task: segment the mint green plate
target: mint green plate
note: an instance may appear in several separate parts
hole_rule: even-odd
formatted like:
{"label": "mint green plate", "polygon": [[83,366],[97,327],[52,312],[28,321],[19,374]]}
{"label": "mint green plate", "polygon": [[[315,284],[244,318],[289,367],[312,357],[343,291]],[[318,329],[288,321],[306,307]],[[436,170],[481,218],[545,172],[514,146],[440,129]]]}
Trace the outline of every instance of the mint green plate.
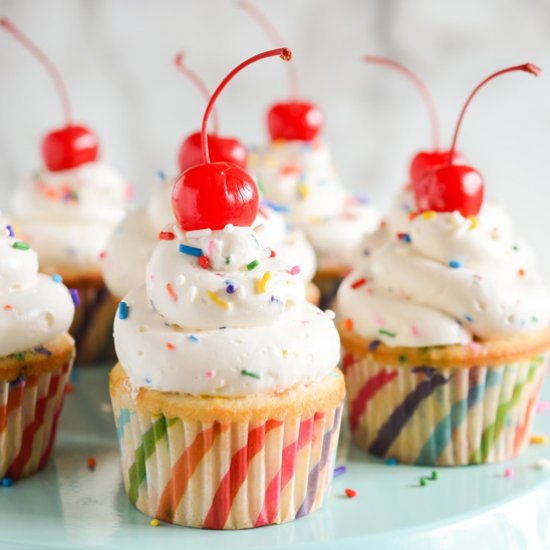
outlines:
{"label": "mint green plate", "polygon": [[[543,445],[531,446],[520,458],[505,464],[447,469],[439,468],[439,479],[421,487],[419,477],[431,474],[432,469],[408,466],[390,466],[355,449],[344,432],[339,451],[338,464],[346,464],[349,471],[336,479],[324,509],[290,524],[235,532],[219,532],[184,528],[162,524],[157,528],[150,526],[150,519],[136,510],[127,500],[120,475],[115,431],[107,391],[107,367],[79,369],[74,393],[67,396],[54,456],[44,471],[9,488],[0,488],[0,548],[107,548],[112,549],[169,548],[272,549],[293,548],[402,550],[461,549],[501,550],[507,548],[536,549],[550,545],[550,469],[536,469],[537,460],[550,456],[550,447]],[[550,436],[550,411],[537,415],[535,431]],[[98,464],[94,472],[87,468],[88,456],[93,456]],[[358,491],[355,499],[345,496],[346,487]],[[550,387],[547,383],[542,398],[550,398]],[[513,469],[511,478],[504,475],[506,467]]]}

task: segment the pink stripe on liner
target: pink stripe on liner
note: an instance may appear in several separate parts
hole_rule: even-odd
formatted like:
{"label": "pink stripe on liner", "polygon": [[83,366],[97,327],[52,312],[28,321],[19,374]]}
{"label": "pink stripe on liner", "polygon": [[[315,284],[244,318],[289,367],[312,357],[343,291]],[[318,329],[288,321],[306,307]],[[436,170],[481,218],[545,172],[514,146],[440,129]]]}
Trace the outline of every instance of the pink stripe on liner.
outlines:
{"label": "pink stripe on liner", "polygon": [[293,477],[295,473],[297,453],[306,445],[311,442],[313,431],[314,420],[313,417],[300,423],[298,439],[286,446],[283,450],[281,467],[269,484],[266,490],[264,498],[264,503],[255,525],[257,527],[273,523],[275,520],[280,509],[280,495],[284,488]]}
{"label": "pink stripe on liner", "polygon": [[389,373],[385,370],[382,370],[374,376],[367,380],[352,403],[349,415],[349,419],[352,430],[355,431],[359,423],[360,418],[363,414],[369,400],[372,399],[381,388],[396,378],[398,374],[397,370]]}
{"label": "pink stripe on liner", "polygon": [[210,529],[223,529],[231,510],[232,505],[240,487],[246,478],[248,471],[248,466],[252,459],[263,449],[265,442],[265,434],[273,429],[280,427],[283,423],[282,421],[272,420],[268,420],[267,422],[249,431],[248,436],[247,444],[236,452],[231,459],[231,464],[228,471],[222,479],[219,485],[208,513],[203,524],[203,528]]}

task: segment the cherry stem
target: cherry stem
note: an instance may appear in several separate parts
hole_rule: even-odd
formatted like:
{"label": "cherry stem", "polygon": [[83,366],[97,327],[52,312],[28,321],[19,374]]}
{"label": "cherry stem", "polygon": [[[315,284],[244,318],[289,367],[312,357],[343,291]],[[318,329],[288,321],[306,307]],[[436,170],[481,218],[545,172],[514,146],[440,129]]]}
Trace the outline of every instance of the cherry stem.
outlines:
{"label": "cherry stem", "polygon": [[459,131],[466,111],[473,98],[482,87],[490,81],[501,75],[512,72],[521,71],[529,73],[538,77],[542,70],[541,68],[531,63],[527,63],[525,64],[509,67],[498,71],[492,74],[479,83],[470,94],[465,103],[459,116],[454,133],[451,147],[449,151],[448,161],[448,165],[451,165],[453,161],[453,157],[456,146]]}
{"label": "cherry stem", "polygon": [[426,105],[430,120],[432,139],[434,150],[439,150],[440,144],[440,140],[439,121],[434,100],[427,87],[417,74],[403,65],[393,60],[380,56],[366,55],[362,58],[366,62],[380,65],[392,68],[409,78],[419,91]]}
{"label": "cherry stem", "polygon": [[0,25],[8,32],[34,56],[46,69],[53,81],[61,101],[62,109],[67,126],[70,126],[72,122],[72,112],[68,92],[64,82],[60,74],[55,66],[42,50],[37,46],[20,30],[7,18],[0,18]]}
{"label": "cherry stem", "polygon": [[[275,26],[273,24],[257,7],[247,0],[240,0],[238,4],[256,23],[261,28],[276,47],[277,47],[285,43],[285,42]],[[293,99],[297,99],[299,96],[299,83],[297,69],[295,64],[290,64],[287,66],[290,85],[290,94]]]}
{"label": "cherry stem", "polygon": [[[179,69],[181,73],[191,81],[199,91],[208,103],[211,94],[210,91],[202,79],[184,63],[184,52],[178,52],[175,57],[174,62],[175,66]],[[217,135],[219,131],[219,121],[216,109],[214,109],[212,113],[213,123],[213,131],[214,135]]]}
{"label": "cherry stem", "polygon": [[284,47],[266,51],[251,57],[244,61],[232,70],[222,81],[218,86],[212,95],[207,105],[203,118],[201,130],[201,145],[204,165],[210,163],[210,159],[207,136],[207,128],[208,120],[213,108],[215,102],[225,87],[233,78],[237,74],[246,67],[262,59],[278,56],[285,61],[290,61],[292,58],[292,53],[290,49]]}

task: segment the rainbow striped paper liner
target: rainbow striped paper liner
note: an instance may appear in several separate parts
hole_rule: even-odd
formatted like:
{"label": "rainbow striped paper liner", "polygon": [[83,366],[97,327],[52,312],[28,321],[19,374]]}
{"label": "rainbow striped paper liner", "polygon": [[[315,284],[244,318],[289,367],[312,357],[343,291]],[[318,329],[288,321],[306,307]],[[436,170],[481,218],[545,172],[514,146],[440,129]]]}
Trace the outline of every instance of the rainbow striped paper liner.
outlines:
{"label": "rainbow striped paper liner", "polygon": [[339,432],[342,406],[304,418],[269,419],[255,424],[188,421],[178,418],[167,418],[163,415],[154,416],[137,410],[129,399],[122,396],[112,396],[120,449],[124,483],[130,501],[143,513],[170,523],[206,529],[241,529],[291,521],[311,513],[322,505],[330,484]]}
{"label": "rainbow striped paper liner", "polygon": [[77,351],[77,364],[111,361],[115,358],[113,335],[113,322],[119,302],[111,295],[103,283],[99,284],[86,281],[81,284],[69,285],[79,291],[80,304],[75,310],[75,316],[69,331],[75,340]]}
{"label": "rainbow striped paper liner", "polygon": [[27,377],[23,375],[12,381],[0,381],[0,478],[9,477],[15,480],[33,474],[45,466],[53,448],[57,428],[72,365],[72,361],[55,370]]}
{"label": "rainbow striped paper liner", "polygon": [[533,357],[528,360],[484,367],[474,366],[467,368],[433,368],[426,366],[385,365],[374,361],[372,356],[359,357],[349,353],[344,356],[344,372],[346,383],[350,427],[355,441],[362,448],[372,454],[409,464],[449,466],[499,462],[517,456],[528,442],[536,403],[542,383],[547,355]]}

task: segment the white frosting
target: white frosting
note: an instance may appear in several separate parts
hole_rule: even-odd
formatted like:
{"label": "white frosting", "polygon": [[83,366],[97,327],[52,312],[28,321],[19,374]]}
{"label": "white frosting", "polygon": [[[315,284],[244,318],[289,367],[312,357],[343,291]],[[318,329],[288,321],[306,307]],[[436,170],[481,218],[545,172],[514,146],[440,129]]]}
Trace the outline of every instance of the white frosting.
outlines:
{"label": "white frosting", "polygon": [[[171,197],[174,179],[163,177],[161,181],[152,187],[150,199],[146,207],[130,212],[111,234],[102,257],[101,267],[107,287],[116,296],[121,297],[144,282],[146,265],[158,240],[158,234],[169,223],[173,222],[174,218],[171,203]],[[301,231],[288,229],[284,217],[269,205],[263,204],[253,225],[265,247],[275,251],[277,257],[284,259],[288,264],[300,266],[300,276],[305,282],[309,282],[315,274],[316,260],[314,251]]]}
{"label": "white frosting", "polygon": [[[369,262],[358,268],[345,279],[338,294],[339,310],[343,317],[352,318],[354,330],[365,337],[376,338],[391,346],[426,346],[470,343],[473,338],[481,340],[503,337],[523,331],[540,329],[550,323],[550,295],[536,271],[531,253],[481,224],[476,224],[456,212],[429,216],[418,216],[409,226],[410,242],[395,238],[373,253]],[[365,278],[365,284],[357,284]]]}
{"label": "white frosting", "polygon": [[261,188],[267,199],[285,206],[289,223],[304,230],[317,253],[321,267],[350,265],[359,243],[365,233],[373,231],[379,224],[380,216],[375,208],[345,191],[331,161],[330,153],[325,145],[317,140],[310,142],[277,140],[264,150],[253,153],[249,159],[251,169],[255,171]]}
{"label": "white frosting", "polygon": [[[279,389],[307,382],[329,373],[339,360],[339,338],[332,321],[317,308],[305,302],[305,287],[303,281],[291,267],[262,247],[252,228],[227,226],[223,231],[204,231],[181,233],[175,225],[165,228],[176,235],[176,239],[159,241],[147,266],[146,286],[132,291],[124,300],[128,307],[127,319],[118,315],[115,321],[115,343],[118,356],[135,387],[150,387],[163,391],[174,391],[199,395],[236,396]],[[201,250],[211,267],[203,267],[195,255],[180,251],[181,245]]]}
{"label": "white frosting", "polygon": [[46,343],[68,330],[74,315],[74,305],[68,289],[61,282],[55,282],[51,277],[38,273],[38,261],[37,254],[25,244],[10,235],[10,230],[1,228],[0,233],[0,357],[29,349],[35,346]]}
{"label": "white frosting", "polygon": [[74,270],[90,270],[99,268],[99,255],[104,248],[111,231],[124,216],[125,204],[131,189],[122,176],[109,165],[98,162],[91,162],[70,170],[56,172],[40,171],[15,190],[12,204],[14,220],[22,237],[30,243],[39,255],[41,269],[51,271],[67,269]]}

